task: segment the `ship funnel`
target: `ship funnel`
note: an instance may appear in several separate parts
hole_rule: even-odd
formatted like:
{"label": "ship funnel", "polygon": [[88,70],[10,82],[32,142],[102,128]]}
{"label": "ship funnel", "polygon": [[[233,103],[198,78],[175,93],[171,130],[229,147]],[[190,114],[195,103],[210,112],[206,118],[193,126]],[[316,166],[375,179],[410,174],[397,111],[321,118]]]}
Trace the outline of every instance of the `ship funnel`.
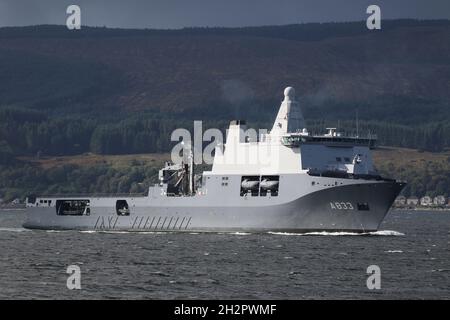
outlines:
{"label": "ship funnel", "polygon": [[273,126],[271,133],[283,134],[288,133],[298,132],[305,128],[305,123],[299,104],[296,100],[295,95],[295,91],[293,87],[287,87],[284,91],[284,99],[282,102]]}

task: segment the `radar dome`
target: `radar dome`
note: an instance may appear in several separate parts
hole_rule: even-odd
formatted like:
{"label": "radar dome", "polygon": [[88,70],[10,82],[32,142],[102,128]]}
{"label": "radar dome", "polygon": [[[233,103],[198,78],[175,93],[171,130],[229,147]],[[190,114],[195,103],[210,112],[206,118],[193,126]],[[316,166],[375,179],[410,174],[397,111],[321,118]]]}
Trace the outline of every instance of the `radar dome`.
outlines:
{"label": "radar dome", "polygon": [[284,91],[284,94],[285,98],[288,98],[288,100],[294,100],[295,98],[295,89],[292,87],[286,87]]}

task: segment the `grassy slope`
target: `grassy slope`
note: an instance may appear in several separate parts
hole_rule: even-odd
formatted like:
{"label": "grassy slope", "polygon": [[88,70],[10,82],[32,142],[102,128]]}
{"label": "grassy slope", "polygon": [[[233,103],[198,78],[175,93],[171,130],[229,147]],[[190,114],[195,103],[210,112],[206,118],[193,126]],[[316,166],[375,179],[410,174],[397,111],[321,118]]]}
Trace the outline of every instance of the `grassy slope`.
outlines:
{"label": "grassy slope", "polygon": [[67,165],[73,165],[81,167],[86,167],[105,166],[115,168],[119,168],[128,167],[137,162],[141,165],[151,165],[158,166],[163,164],[163,162],[169,160],[170,156],[166,154],[146,154],[124,155],[100,155],[89,153],[85,154],[72,156],[50,157],[45,157],[38,159],[31,157],[19,157],[19,161],[27,162],[41,168],[46,170]]}
{"label": "grassy slope", "polygon": [[[90,153],[82,155],[54,157],[45,157],[38,159],[31,157],[19,157],[19,160],[33,163],[38,166],[47,169],[69,164],[81,166],[93,166],[101,164],[116,167],[121,167],[130,165],[134,161],[138,161],[144,164],[158,164],[170,159],[170,154],[141,154],[119,155],[100,155]],[[450,155],[450,151],[438,153],[424,152],[420,152],[414,149],[383,147],[373,150],[373,156],[375,164],[377,168],[384,168],[392,165],[398,168],[403,167],[416,168],[420,170],[425,170],[426,166],[431,163],[442,164],[446,164]]]}
{"label": "grassy slope", "polygon": [[374,157],[375,165],[382,175],[388,176],[409,182],[402,193],[407,196],[422,196],[426,194],[433,196],[442,195],[450,196],[450,151],[438,153],[424,152],[418,152],[417,150],[396,148],[381,148],[374,152]]}
{"label": "grassy slope", "polygon": [[[423,195],[430,192],[435,195],[438,194],[449,194],[450,178],[450,151],[440,153],[420,152],[416,150],[399,148],[382,147],[373,151],[375,165],[382,175],[407,181],[408,185],[405,191],[405,195]],[[136,167],[159,169],[163,164],[163,162],[170,159],[169,154],[150,154],[128,155],[105,155],[83,154],[85,155],[57,157],[37,159],[25,157],[20,158],[20,160],[31,164],[45,171],[50,171],[68,165],[75,166],[87,170],[100,167],[113,169],[123,172],[127,172],[127,168]]]}
{"label": "grassy slope", "polygon": [[376,149],[373,153],[374,161],[376,166],[382,168],[392,165],[398,168],[404,167],[405,168],[416,168],[420,170],[425,170],[427,166],[431,163],[443,165],[448,164],[450,155],[450,151],[438,153],[426,152],[420,152],[414,149],[384,147]]}

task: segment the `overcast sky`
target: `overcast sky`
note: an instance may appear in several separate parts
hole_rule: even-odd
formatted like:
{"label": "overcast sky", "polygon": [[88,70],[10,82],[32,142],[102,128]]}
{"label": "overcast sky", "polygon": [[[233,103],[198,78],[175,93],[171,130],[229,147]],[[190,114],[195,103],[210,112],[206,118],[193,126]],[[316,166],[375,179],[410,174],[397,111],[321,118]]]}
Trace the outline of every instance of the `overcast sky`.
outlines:
{"label": "overcast sky", "polygon": [[367,17],[366,9],[369,4],[378,4],[381,8],[382,18],[388,19],[399,18],[442,19],[450,19],[450,0],[314,0],[0,0],[0,26],[18,26],[42,24],[65,24],[67,5],[76,4],[81,7],[82,15],[82,25],[130,28],[177,28],[197,26],[224,26],[228,27],[241,26],[276,25],[296,23],[363,20]]}

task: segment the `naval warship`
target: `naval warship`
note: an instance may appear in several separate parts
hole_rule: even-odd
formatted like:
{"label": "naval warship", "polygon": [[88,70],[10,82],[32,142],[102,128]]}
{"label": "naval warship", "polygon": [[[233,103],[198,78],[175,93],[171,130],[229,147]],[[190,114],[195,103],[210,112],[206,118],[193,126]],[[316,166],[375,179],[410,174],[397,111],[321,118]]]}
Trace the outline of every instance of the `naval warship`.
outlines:
{"label": "naval warship", "polygon": [[111,231],[118,230],[134,231],[201,232],[234,232],[244,231],[265,232],[270,231],[293,232],[332,231],[368,232],[377,230],[405,183],[380,176],[374,167],[370,151],[376,146],[376,136],[341,135],[335,128],[328,128],[328,133],[312,134],[307,130],[299,103],[295,97],[295,90],[291,87],[284,89],[284,97],[271,130],[252,140],[245,135],[246,123],[240,119],[231,121],[224,144],[216,147],[211,170],[195,175],[192,152],[187,152],[182,161],[177,163],[168,162],[159,172],[159,183],[149,187],[147,194],[140,195],[110,196],[36,196],[27,198],[27,217],[23,227],[35,229],[63,229]]}

